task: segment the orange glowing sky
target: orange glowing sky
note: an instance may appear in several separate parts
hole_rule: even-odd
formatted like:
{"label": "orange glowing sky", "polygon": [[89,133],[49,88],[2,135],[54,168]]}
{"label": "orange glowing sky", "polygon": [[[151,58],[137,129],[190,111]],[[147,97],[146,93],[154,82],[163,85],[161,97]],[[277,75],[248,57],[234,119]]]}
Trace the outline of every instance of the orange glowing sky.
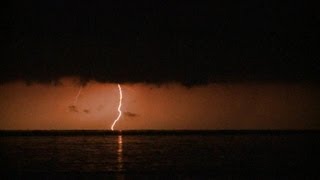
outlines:
{"label": "orange glowing sky", "polygon": [[[122,117],[114,129],[238,129],[319,129],[320,105],[319,87],[308,84],[254,83],[236,83],[212,84],[188,88],[178,84],[172,83],[159,86],[143,84],[125,84],[121,84],[123,92]],[[75,105],[75,98],[79,90],[74,78],[66,78],[61,80],[62,84],[58,86],[42,84],[27,85],[23,82],[14,82],[0,85],[0,129],[105,129],[109,130],[111,125],[118,114],[117,110],[119,99],[119,94],[117,84],[105,84],[92,81],[83,87],[78,100]]]}

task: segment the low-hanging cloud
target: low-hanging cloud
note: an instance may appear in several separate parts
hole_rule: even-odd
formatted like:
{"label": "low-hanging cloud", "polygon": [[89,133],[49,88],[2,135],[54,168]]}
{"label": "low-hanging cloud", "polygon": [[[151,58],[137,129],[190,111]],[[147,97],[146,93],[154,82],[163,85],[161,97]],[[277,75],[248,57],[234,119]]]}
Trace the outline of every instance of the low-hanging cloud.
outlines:
{"label": "low-hanging cloud", "polygon": [[71,105],[68,107],[70,112],[78,113],[79,111],[77,107],[78,106],[72,105]]}
{"label": "low-hanging cloud", "polygon": [[126,111],[127,112],[123,112],[124,115],[131,118],[134,118],[140,116],[138,114]]}

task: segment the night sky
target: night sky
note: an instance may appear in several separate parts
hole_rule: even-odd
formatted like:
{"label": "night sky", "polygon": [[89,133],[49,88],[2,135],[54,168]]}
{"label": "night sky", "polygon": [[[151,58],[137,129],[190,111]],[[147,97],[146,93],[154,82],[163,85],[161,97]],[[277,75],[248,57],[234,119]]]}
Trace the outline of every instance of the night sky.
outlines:
{"label": "night sky", "polygon": [[117,84],[121,84],[123,96],[122,116],[115,129],[320,129],[320,73],[319,48],[320,16],[318,6],[305,1],[275,1],[249,0],[236,2],[220,1],[129,1],[111,0],[101,1],[67,0],[35,1],[13,0],[1,3],[0,25],[2,48],[0,67],[0,129],[108,129],[118,115],[119,95]]}
{"label": "night sky", "polygon": [[185,1],[181,2],[165,1],[72,1],[59,0],[49,1],[27,1],[14,0],[2,3],[1,18],[1,39],[4,51],[1,55],[0,76],[2,84],[13,80],[24,80],[28,83],[37,82],[47,82],[59,83],[60,78],[72,76],[80,77],[83,83],[89,80],[95,80],[99,82],[136,82],[157,83],[176,82],[190,86],[200,84],[220,82],[306,82],[319,83],[320,75],[319,47],[320,17],[317,6],[310,4],[306,1],[271,1],[251,0],[238,2],[218,1]]}

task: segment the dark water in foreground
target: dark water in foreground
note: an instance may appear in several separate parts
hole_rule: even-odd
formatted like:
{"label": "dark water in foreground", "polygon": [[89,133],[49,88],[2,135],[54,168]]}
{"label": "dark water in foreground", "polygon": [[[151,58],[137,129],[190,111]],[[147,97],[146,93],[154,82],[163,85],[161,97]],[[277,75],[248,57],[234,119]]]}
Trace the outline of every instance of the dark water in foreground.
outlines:
{"label": "dark water in foreground", "polygon": [[125,132],[119,133],[87,133],[83,131],[77,132],[65,133],[49,132],[41,134],[5,133],[0,133],[0,149],[1,173],[8,177],[24,177],[28,176],[61,177],[99,177],[103,178],[108,177],[153,177],[162,178],[171,176],[181,178],[241,177],[245,176],[262,177],[289,177],[293,178],[300,177],[320,177],[319,165],[320,159],[320,132],[316,131],[311,132],[297,131],[291,133],[270,131],[264,132],[255,131],[235,132],[227,132],[189,131],[181,133],[176,131],[142,132],[136,131],[132,133]]}

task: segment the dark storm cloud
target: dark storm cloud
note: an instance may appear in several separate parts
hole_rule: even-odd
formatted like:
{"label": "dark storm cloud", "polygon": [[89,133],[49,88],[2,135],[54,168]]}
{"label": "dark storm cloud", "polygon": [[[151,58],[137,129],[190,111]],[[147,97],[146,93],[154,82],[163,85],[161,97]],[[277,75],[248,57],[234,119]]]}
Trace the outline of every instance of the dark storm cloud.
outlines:
{"label": "dark storm cloud", "polygon": [[236,2],[232,3],[223,1],[208,2],[204,1],[191,1],[180,3],[160,1],[143,2],[104,1],[95,3],[87,1],[23,1],[18,0],[4,4],[1,16],[1,32],[4,45],[4,52],[1,56],[0,82],[6,82],[18,79],[22,79],[29,83],[49,83],[58,84],[60,78],[66,76],[79,76],[81,85],[92,79],[102,82],[136,82],[159,83],[176,81],[187,85],[202,84],[209,82],[226,81],[319,81],[320,64],[317,45],[319,40],[320,24],[317,7],[305,1],[286,2],[253,0]]}
{"label": "dark storm cloud", "polygon": [[[78,107],[74,105],[71,105],[67,108],[69,108],[69,112],[78,113],[79,111]],[[90,110],[88,109],[83,109],[82,112],[86,114],[89,114],[90,112]]]}
{"label": "dark storm cloud", "polygon": [[77,106],[73,105],[70,105],[69,108],[70,113],[71,112],[75,112],[75,113],[79,112]]}
{"label": "dark storm cloud", "polygon": [[139,116],[138,114],[130,112],[124,112],[123,114],[126,116],[133,118]]}

